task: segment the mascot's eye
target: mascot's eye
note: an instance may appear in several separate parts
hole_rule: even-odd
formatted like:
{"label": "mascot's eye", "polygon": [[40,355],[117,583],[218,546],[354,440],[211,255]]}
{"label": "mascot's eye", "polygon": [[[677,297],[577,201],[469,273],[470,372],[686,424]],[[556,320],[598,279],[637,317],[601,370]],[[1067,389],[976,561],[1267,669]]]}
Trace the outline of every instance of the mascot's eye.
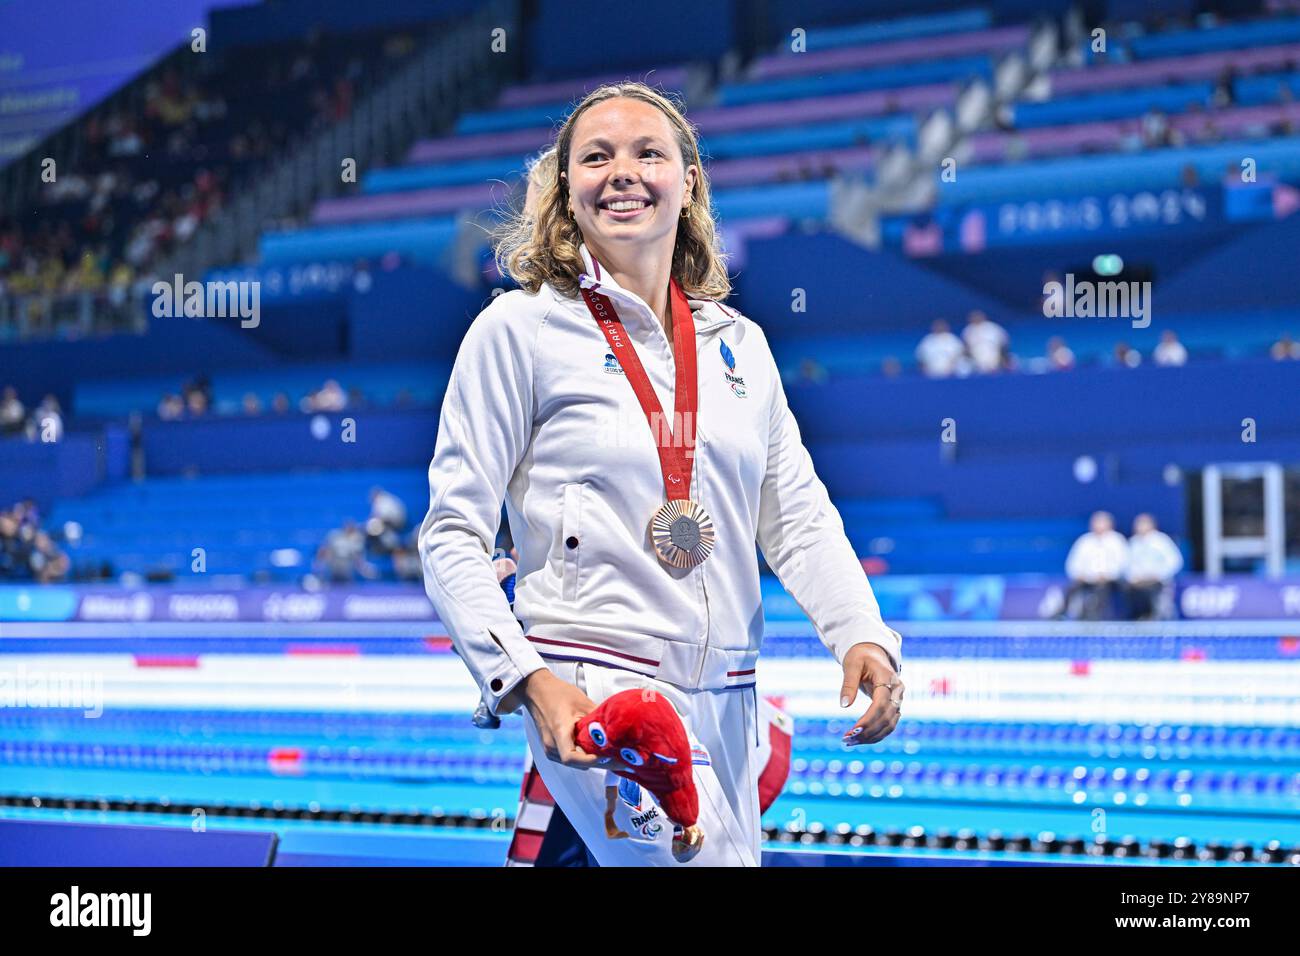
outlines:
{"label": "mascot's eye", "polygon": [[638,767],[644,765],[644,758],[635,750],[631,748],[624,748],[620,751],[620,755],[624,762],[631,766]]}
{"label": "mascot's eye", "polygon": [[604,747],[607,742],[607,736],[602,726],[597,722],[593,722],[588,725],[588,732],[593,742],[598,747]]}

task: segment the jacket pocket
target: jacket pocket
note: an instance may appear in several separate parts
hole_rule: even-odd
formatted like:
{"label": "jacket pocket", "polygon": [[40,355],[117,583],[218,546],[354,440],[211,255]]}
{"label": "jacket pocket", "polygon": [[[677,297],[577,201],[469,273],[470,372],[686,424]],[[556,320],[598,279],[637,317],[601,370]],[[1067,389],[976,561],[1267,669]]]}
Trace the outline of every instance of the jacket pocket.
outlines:
{"label": "jacket pocket", "polygon": [[567,603],[577,600],[580,568],[580,559],[583,547],[582,510],[584,483],[570,483],[563,486],[563,502],[561,535],[562,565],[562,597]]}

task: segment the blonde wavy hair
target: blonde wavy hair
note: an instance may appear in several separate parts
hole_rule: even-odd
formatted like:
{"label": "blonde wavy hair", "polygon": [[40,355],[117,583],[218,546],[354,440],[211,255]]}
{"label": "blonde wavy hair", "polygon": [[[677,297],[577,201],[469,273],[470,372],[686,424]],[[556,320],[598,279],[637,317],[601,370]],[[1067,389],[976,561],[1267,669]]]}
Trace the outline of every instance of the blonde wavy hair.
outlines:
{"label": "blonde wavy hair", "polygon": [[593,106],[610,99],[623,97],[640,100],[657,108],[669,119],[686,168],[694,164],[698,171],[687,214],[680,217],[670,272],[689,297],[725,300],[732,289],[712,212],[709,180],[699,154],[698,133],[675,100],[639,81],[603,85],[586,96],[564,121],[552,146],[534,159],[528,170],[534,203],[521,202],[518,211],[508,213],[492,237],[497,268],[529,293],[537,293],[544,282],[564,296],[576,296],[579,292],[578,276],[585,268],[579,249],[583,238],[576,222],[567,215],[568,185],[558,172],[567,170],[574,129],[580,116]]}

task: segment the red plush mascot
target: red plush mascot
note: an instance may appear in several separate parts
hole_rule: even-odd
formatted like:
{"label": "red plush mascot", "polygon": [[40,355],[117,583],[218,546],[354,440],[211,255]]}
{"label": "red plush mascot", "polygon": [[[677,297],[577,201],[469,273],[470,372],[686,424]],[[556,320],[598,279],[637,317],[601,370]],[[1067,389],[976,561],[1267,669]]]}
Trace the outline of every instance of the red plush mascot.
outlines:
{"label": "red plush mascot", "polygon": [[[693,775],[691,747],[683,724],[673,705],[652,689],[630,689],[613,695],[576,723],[575,741],[586,753],[606,759],[614,773],[642,786],[653,794],[661,809],[676,826],[672,843],[672,854],[680,862],[686,862],[700,851],[704,835],[698,824],[699,803]],[[612,822],[612,806],[606,813],[607,833],[614,838],[624,836]]]}

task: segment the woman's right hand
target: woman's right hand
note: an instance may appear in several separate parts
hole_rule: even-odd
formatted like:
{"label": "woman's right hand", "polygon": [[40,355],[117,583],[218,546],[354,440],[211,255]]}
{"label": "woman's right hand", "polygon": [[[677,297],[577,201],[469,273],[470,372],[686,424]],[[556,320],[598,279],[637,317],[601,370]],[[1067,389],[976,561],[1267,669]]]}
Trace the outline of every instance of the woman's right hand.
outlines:
{"label": "woman's right hand", "polygon": [[573,731],[578,720],[598,706],[577,687],[556,676],[544,667],[527,676],[519,685],[521,695],[537,729],[546,754],[550,759],[569,766],[588,768],[597,766],[598,757],[586,753],[576,744]]}

